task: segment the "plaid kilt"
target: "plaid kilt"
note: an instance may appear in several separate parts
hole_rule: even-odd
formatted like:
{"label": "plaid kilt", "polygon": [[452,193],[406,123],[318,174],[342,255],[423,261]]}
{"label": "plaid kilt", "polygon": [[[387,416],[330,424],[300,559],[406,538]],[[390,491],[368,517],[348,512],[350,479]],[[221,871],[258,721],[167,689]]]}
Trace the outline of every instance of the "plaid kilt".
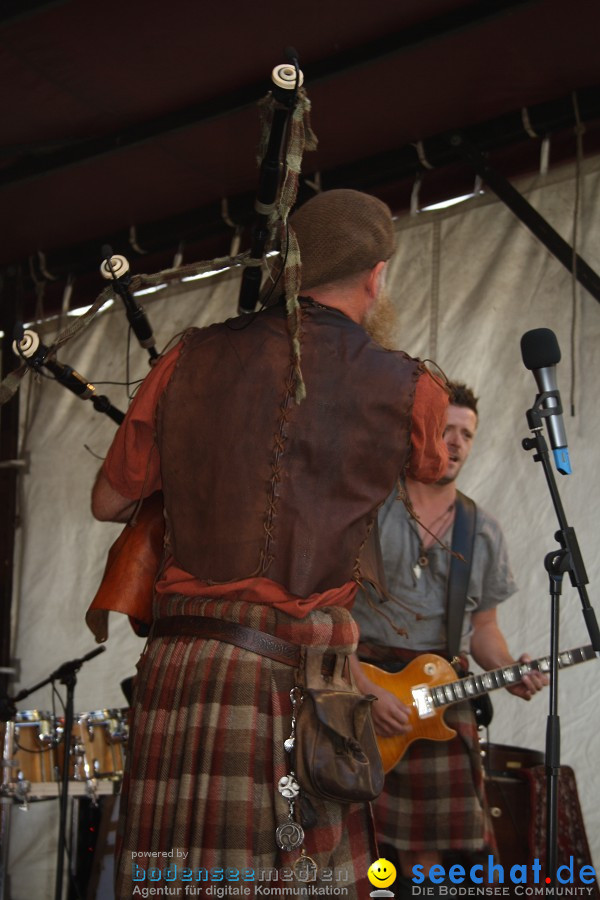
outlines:
{"label": "plaid kilt", "polygon": [[475,721],[469,702],[449,706],[444,714],[446,724],[457,731],[457,735],[449,741],[418,740],[413,743],[395,768],[387,774],[383,794],[373,803],[377,840],[401,850],[420,851],[432,850],[447,851],[496,851],[494,833],[485,798],[483,772]]}
{"label": "plaid kilt", "polygon": [[[196,872],[212,869],[271,872],[269,886],[291,887],[290,872],[301,851],[280,851],[275,842],[275,828],[288,820],[289,806],[276,789],[279,779],[291,770],[283,744],[292,727],[289,692],[295,681],[295,669],[224,642],[188,637],[162,637],[149,640],[138,664],[127,757],[122,788],[116,852],[116,900],[131,900],[135,886],[150,867],[165,873],[175,864],[193,871],[193,886],[205,890],[211,880],[198,883]],[[357,629],[348,611],[334,607],[314,611],[304,619],[293,618],[270,607],[229,600],[210,600],[171,595],[156,600],[154,617],[191,614],[223,618],[299,643],[350,653],[356,645]],[[317,815],[317,826],[305,829],[304,847],[319,869],[334,869],[333,879],[313,882],[347,887],[349,900],[361,900],[370,893],[366,870],[377,857],[370,808],[365,804],[335,804],[310,797]],[[186,897],[185,886],[178,878],[167,882],[173,896]],[[156,879],[142,882],[147,886],[160,886]]]}

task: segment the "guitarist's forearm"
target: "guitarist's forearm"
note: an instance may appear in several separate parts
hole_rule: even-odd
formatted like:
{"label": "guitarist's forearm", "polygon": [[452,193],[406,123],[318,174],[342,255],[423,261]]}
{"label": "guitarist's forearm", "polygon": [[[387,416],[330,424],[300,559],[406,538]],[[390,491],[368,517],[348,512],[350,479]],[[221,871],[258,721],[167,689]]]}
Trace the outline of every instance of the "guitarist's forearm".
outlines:
{"label": "guitarist's forearm", "polygon": [[487,626],[474,632],[471,641],[471,654],[476,663],[484,670],[489,670],[506,666],[516,661],[510,652],[504,636],[497,626]]}
{"label": "guitarist's forearm", "polygon": [[506,666],[516,661],[510,652],[505,638],[497,622],[495,609],[472,614],[472,632],[470,646],[470,651],[474,660],[482,669],[489,670]]}
{"label": "guitarist's forearm", "polygon": [[[472,615],[473,631],[471,638],[471,654],[479,666],[487,671],[509,666],[517,661],[510,652],[503,634],[496,622],[496,610],[491,610]],[[548,683],[547,677],[541,673],[534,671],[523,677],[522,681],[507,688],[511,693],[528,700]],[[527,654],[522,654],[519,658],[519,662],[529,661]]]}

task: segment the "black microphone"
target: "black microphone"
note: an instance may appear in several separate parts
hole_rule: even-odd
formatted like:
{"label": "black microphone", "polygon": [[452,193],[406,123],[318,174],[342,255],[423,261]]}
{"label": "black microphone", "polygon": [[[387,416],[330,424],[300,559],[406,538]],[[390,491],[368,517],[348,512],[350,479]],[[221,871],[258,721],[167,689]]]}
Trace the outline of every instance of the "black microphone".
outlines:
{"label": "black microphone", "polygon": [[33,370],[38,370],[43,366],[51,372],[56,380],[83,400],[90,399],[97,410],[106,414],[118,424],[122,422],[125,414],[113,406],[106,396],[97,394],[96,387],[71,367],[49,356],[50,348],[43,344],[35,331],[28,329],[23,331],[22,326],[17,326],[15,330],[15,339],[12,344],[13,352],[24,360]]}
{"label": "black microphone", "polygon": [[556,380],[556,365],[561,359],[561,354],[557,339],[553,331],[546,328],[539,328],[526,332],[521,339],[521,352],[524,365],[533,372],[539,391],[536,401],[543,411],[542,416],[546,419],[556,467],[561,474],[571,474],[572,470],[569,457],[566,434],[563,422],[561,401]]}
{"label": "black microphone", "polygon": [[129,264],[126,258],[120,255],[114,255],[111,246],[104,245],[101,251],[103,259],[100,269],[102,277],[112,282],[116,293],[121,297],[125,306],[127,318],[141,346],[148,351],[152,361],[158,359],[158,354],[155,348],[155,340],[151,327],[143,309],[133,296],[129,288],[131,279],[129,274]]}

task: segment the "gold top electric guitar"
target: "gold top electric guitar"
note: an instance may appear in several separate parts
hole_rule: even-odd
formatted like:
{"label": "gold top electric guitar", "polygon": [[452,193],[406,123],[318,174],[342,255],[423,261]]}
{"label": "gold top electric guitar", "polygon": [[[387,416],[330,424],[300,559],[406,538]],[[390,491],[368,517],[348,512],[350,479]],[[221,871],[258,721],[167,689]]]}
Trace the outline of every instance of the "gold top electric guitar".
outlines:
{"label": "gold top electric guitar", "polygon": [[[385,773],[390,771],[400,760],[411,743],[419,739],[443,741],[449,740],[457,734],[444,723],[443,714],[447,706],[482,695],[491,691],[518,683],[531,671],[550,672],[550,657],[545,657],[526,663],[516,663],[506,667],[458,679],[454,669],[447,660],[434,654],[424,654],[417,657],[398,673],[389,673],[369,663],[361,662],[361,667],[371,681],[396,695],[410,710],[410,723],[413,729],[408,733],[387,737],[376,735]],[[558,659],[559,670],[596,657],[592,645],[588,645],[560,653]]]}

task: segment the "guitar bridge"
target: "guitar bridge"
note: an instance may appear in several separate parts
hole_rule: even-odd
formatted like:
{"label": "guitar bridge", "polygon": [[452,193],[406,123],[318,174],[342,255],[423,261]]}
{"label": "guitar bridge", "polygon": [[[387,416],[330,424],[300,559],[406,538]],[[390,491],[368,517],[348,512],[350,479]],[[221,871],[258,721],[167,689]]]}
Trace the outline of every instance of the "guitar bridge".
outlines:
{"label": "guitar bridge", "polygon": [[433,716],[436,711],[435,709],[432,695],[429,689],[426,685],[419,685],[413,687],[411,692],[412,694],[414,704],[416,707],[419,718],[424,718]]}

